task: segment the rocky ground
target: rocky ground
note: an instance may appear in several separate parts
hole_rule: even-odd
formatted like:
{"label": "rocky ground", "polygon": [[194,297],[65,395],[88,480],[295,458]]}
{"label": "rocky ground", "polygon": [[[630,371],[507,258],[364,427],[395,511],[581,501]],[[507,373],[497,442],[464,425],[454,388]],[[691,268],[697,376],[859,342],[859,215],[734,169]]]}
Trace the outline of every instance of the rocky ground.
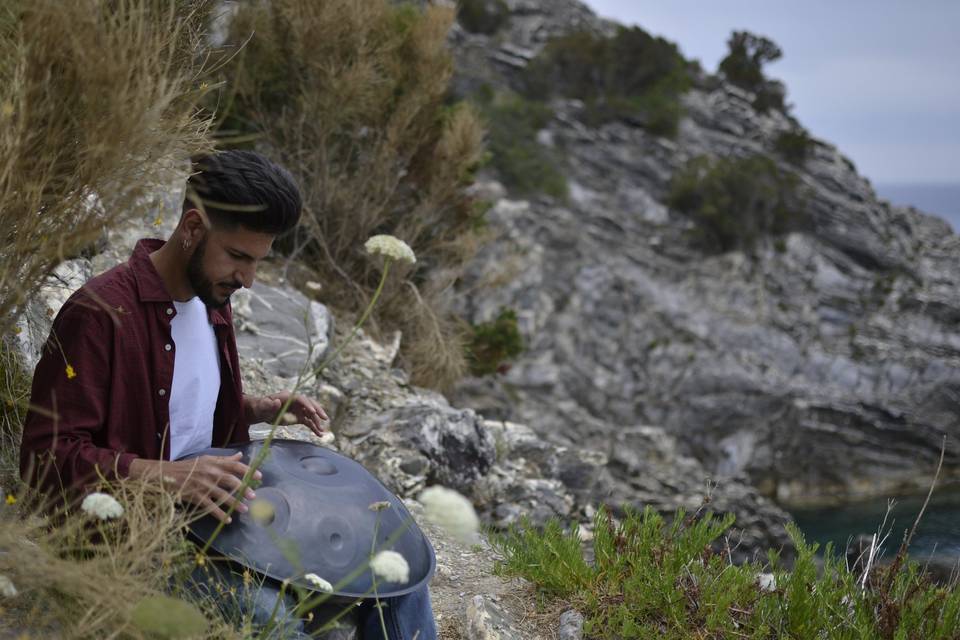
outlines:
{"label": "rocky ground", "polygon": [[[494,204],[487,219],[501,237],[484,250],[465,285],[464,312],[474,322],[490,321],[504,307],[516,310],[527,350],[500,381],[466,381],[453,397],[454,405],[474,408],[486,417],[528,424],[542,440],[605,451],[626,432],[652,426],[674,437],[679,452],[695,459],[717,480],[742,478],[781,504],[828,504],[863,497],[921,490],[935,467],[944,435],[948,436],[944,478],[960,475],[960,365],[960,268],[960,240],[943,220],[879,200],[870,183],[836,147],[815,137],[807,160],[794,165],[775,153],[777,136],[798,126],[787,114],[754,111],[752,94],[703,73],[683,99],[685,114],[673,139],[652,135],[636,123],[618,119],[595,128],[584,124],[582,101],[552,100],[553,117],[536,136],[537,143],[557,150],[571,194],[565,202],[546,197],[515,199],[495,182],[477,185],[477,193]],[[760,154],[797,176],[813,223],[807,231],[761,242],[752,252],[705,253],[690,241],[691,220],[665,205],[671,177],[693,157],[732,158]],[[551,37],[581,28],[608,34],[613,27],[574,0],[508,0],[509,20],[492,36],[457,30],[450,36],[457,59],[457,91],[463,97],[483,86],[503,91],[518,87],[520,72]],[[629,481],[629,471],[610,469],[618,480]],[[504,284],[491,290],[477,285],[492,280]]]}

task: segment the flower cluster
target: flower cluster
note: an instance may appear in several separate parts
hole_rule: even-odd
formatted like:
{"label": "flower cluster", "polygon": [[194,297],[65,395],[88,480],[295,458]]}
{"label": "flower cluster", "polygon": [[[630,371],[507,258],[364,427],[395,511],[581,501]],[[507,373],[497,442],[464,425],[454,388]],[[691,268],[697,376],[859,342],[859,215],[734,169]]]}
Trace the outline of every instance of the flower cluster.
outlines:
{"label": "flower cluster", "polygon": [[397,552],[390,550],[386,550],[378,553],[371,559],[370,566],[375,575],[387,582],[398,583],[403,584],[409,582],[409,565],[403,556]]}
{"label": "flower cluster", "polygon": [[304,579],[317,589],[324,592],[329,593],[333,593],[333,586],[327,581],[314,573],[307,573],[304,577]]}
{"label": "flower cluster", "polygon": [[124,512],[122,505],[114,498],[107,494],[100,492],[95,492],[86,496],[81,504],[81,509],[84,513],[102,520],[106,520],[118,518],[122,516]]}
{"label": "flower cluster", "polygon": [[375,235],[368,239],[364,246],[367,252],[372,255],[381,255],[387,258],[411,264],[416,262],[415,254],[409,245],[403,241],[391,235]]}
{"label": "flower cluster", "polygon": [[426,519],[438,525],[460,541],[469,543],[473,541],[479,527],[479,519],[472,504],[461,494],[453,490],[440,486],[433,486],[424,490],[419,497],[419,501],[424,505]]}

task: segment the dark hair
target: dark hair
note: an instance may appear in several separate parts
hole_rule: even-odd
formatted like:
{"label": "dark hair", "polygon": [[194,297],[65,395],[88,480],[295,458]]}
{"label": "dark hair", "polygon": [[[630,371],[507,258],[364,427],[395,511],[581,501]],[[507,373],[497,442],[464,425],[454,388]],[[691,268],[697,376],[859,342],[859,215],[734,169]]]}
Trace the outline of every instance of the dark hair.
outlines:
{"label": "dark hair", "polygon": [[193,157],[192,162],[192,173],[188,180],[183,209],[198,208],[205,212],[214,226],[233,229],[240,226],[253,231],[278,235],[295,227],[301,215],[302,199],[297,185],[289,172],[256,152],[241,150],[229,150]]}

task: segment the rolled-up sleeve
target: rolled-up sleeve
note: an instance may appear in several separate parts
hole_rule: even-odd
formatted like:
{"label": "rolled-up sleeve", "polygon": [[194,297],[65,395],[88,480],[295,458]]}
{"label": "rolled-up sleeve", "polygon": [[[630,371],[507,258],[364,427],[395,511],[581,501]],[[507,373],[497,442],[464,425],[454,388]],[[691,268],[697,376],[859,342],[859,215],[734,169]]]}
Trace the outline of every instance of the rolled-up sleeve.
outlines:
{"label": "rolled-up sleeve", "polygon": [[23,479],[48,493],[69,495],[102,475],[107,479],[129,475],[129,465],[136,455],[98,446],[94,442],[104,440],[112,379],[111,373],[115,336],[113,321],[109,313],[80,294],[74,295],[62,308],[56,319],[33,376],[30,408],[25,419],[20,455],[20,468]]}

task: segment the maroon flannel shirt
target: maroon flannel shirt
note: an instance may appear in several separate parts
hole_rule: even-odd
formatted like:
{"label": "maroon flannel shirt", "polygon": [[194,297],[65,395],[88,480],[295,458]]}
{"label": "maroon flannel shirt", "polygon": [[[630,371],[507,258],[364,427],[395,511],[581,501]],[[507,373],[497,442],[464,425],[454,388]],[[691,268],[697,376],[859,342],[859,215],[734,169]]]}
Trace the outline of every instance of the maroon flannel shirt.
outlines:
{"label": "maroon flannel shirt", "polygon": [[[170,324],[177,311],[149,255],[165,243],[161,240],[140,240],[129,260],[90,280],[69,298],[56,317],[33,378],[31,405],[45,411],[29,410],[25,421],[20,456],[21,473],[26,480],[51,492],[83,490],[84,485],[97,480],[97,471],[108,478],[127,477],[132,459],[169,459],[169,402],[174,366],[175,347]],[[216,335],[221,364],[220,390],[213,422],[213,446],[249,441],[248,425],[244,419],[242,384],[230,305],[220,310],[207,310]],[[76,375],[68,378],[67,363]]]}

